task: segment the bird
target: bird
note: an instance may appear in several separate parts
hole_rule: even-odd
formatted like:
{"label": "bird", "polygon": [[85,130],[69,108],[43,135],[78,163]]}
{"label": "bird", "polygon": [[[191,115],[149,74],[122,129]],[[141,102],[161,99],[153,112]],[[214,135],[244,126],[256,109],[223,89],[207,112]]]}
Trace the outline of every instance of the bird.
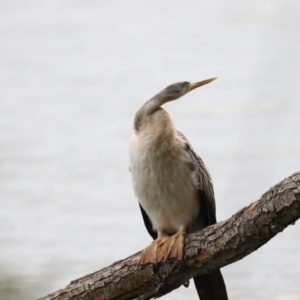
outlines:
{"label": "bird", "polygon": [[[129,151],[130,169],[134,193],[138,200],[145,227],[154,241],[143,250],[138,265],[144,265],[149,263],[157,264],[164,260],[173,258],[182,261],[184,254],[184,241],[186,234],[192,233],[212,224],[216,223],[216,210],[214,192],[211,176],[202,160],[195,152],[185,135],[176,129],[172,115],[162,105],[168,102],[176,100],[193,90],[218,79],[216,77],[193,83],[185,81],[171,84],[144,103],[136,113],[134,118],[132,135],[129,144]],[[196,289],[201,300],[224,300],[228,299],[225,283],[220,270],[194,277]]]}

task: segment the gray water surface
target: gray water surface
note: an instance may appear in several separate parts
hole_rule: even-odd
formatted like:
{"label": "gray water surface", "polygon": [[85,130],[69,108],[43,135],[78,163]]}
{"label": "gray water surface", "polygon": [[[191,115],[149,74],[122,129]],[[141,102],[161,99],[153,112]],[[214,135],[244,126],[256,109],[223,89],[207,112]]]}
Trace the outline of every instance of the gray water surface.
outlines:
{"label": "gray water surface", "polygon": [[[272,186],[300,168],[300,41],[300,5],[298,1],[253,1],[249,3],[234,0],[204,2],[200,1],[59,1],[1,0],[0,5],[0,279],[0,299],[31,299],[43,296],[65,286],[72,280],[105,267],[144,248],[151,240],[144,227],[137,202],[133,194],[128,166],[128,143],[131,133],[134,113],[145,101],[170,83],[181,81],[197,81],[218,75],[218,80],[166,106],[173,113],[177,128],[184,132],[207,165],[213,177],[216,195],[218,220],[225,220],[238,210],[256,200]],[[300,300],[300,228],[297,222],[247,258],[223,269],[230,299],[245,299]],[[189,289],[181,288],[168,295],[164,299],[198,299],[192,285]],[[18,298],[7,291],[7,284],[20,291]]]}

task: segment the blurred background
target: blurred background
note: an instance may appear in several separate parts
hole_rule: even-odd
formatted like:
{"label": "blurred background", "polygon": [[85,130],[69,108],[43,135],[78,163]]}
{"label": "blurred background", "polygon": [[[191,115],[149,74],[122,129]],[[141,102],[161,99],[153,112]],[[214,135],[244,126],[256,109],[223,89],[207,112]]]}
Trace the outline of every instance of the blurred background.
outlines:
{"label": "blurred background", "polygon": [[[189,139],[210,170],[215,186],[218,220],[227,219],[238,210],[255,201],[272,186],[300,168],[300,129],[299,125],[300,105],[300,1],[270,1],[266,0],[243,2],[235,0],[217,1],[92,1],[60,1],[2,0],[0,6],[0,299],[35,299],[64,287],[72,280],[105,267],[144,248],[151,240],[144,226],[137,202],[132,190],[130,174],[128,170],[128,144],[135,112],[149,98],[169,84],[178,81],[197,81],[216,76],[218,80],[166,106],[174,116],[176,125]],[[284,231],[256,252],[238,262],[223,269],[230,299],[260,299],[291,300],[300,298],[300,228],[298,222]],[[164,299],[198,299],[193,284],[189,289],[181,288],[168,295]]]}

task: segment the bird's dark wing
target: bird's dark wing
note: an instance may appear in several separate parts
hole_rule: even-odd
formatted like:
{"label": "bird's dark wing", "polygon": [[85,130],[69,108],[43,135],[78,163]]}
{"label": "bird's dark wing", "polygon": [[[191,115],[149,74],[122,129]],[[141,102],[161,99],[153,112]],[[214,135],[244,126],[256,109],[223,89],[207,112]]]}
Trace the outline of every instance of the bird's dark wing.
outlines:
{"label": "bird's dark wing", "polygon": [[[200,212],[192,228],[197,230],[216,223],[216,209],[213,186],[210,175],[201,158],[195,153],[186,137],[181,132],[177,131],[178,136],[185,141],[185,150],[188,153],[191,160],[188,162],[191,172],[193,172],[193,178],[200,203]],[[203,300],[228,300],[226,288],[224,280],[220,270],[217,270],[211,273],[195,277],[194,278],[195,285],[200,299]]]}
{"label": "bird's dark wing", "polygon": [[143,208],[141,207],[143,206],[139,205],[141,210],[142,215],[144,222],[146,228],[148,232],[154,240],[157,238],[157,232],[154,230],[150,219]]}
{"label": "bird's dark wing", "polygon": [[200,218],[204,226],[202,228],[209,225],[216,223],[216,210],[214,194],[213,186],[212,182],[211,177],[204,163],[200,157],[196,154],[191,145],[185,136],[181,132],[177,131],[178,136],[184,141],[185,145],[185,150],[188,154],[190,160],[188,162],[190,170],[191,170],[194,183],[199,198],[201,211],[198,219]]}

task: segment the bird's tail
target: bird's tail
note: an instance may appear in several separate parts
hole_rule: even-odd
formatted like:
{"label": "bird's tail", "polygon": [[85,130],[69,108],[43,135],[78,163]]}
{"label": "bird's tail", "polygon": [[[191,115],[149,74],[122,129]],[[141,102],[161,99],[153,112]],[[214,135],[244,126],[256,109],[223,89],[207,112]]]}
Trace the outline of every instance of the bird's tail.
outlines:
{"label": "bird's tail", "polygon": [[225,284],[220,270],[219,270],[203,275],[195,277],[194,280],[195,284],[200,300],[228,300],[228,298]]}

